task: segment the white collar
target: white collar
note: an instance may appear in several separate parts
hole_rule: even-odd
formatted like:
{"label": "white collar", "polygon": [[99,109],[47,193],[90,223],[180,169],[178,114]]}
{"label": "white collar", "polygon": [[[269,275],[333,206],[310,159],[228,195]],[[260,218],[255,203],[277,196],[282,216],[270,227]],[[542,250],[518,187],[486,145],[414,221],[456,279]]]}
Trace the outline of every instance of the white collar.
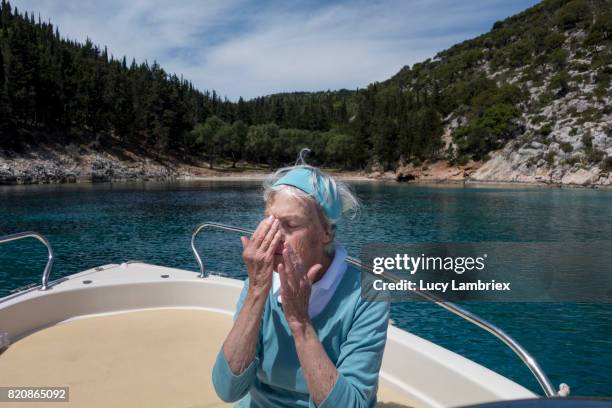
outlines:
{"label": "white collar", "polygon": [[[341,244],[337,243],[335,249],[334,257],[323,277],[313,284],[309,302],[309,317],[313,318],[320,313],[329,302],[342,278],[347,267],[346,259],[347,255],[347,251]],[[278,302],[282,304],[280,278],[278,273],[274,270],[273,277],[273,284],[272,291]]]}

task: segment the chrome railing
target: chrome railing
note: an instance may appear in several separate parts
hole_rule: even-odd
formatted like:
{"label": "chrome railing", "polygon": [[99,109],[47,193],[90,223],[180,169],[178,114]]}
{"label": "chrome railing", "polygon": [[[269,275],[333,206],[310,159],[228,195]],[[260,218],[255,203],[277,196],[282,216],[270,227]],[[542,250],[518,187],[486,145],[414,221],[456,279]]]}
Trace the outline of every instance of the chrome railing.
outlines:
{"label": "chrome railing", "polygon": [[[444,301],[432,294],[425,291],[421,291],[415,290],[415,294],[432,302],[488,332],[500,340],[514,352],[529,369],[538,382],[547,397],[565,396],[568,392],[568,386],[562,383],[560,387],[560,392],[556,391],[550,380],[534,357],[521,345],[509,335],[501,329],[484,319],[451,302]],[[199,225],[194,229],[191,239],[191,248],[200,268],[199,278],[204,278],[209,275],[195,246],[195,241],[197,236],[202,230],[209,229],[218,229],[226,231],[241,233],[251,235],[254,231],[239,227],[231,226],[218,223],[208,222]],[[372,269],[369,265],[365,265],[358,259],[351,257],[346,257],[348,263],[373,273]],[[400,282],[401,278],[395,274],[386,272],[384,277],[390,281],[395,282]]]}
{"label": "chrome railing", "polygon": [[195,240],[200,231],[207,228],[215,228],[223,230],[232,232],[236,232],[246,234],[252,234],[253,231],[246,229],[238,227],[230,226],[218,223],[208,222],[210,223],[203,223],[196,227],[192,234],[191,241],[191,248],[193,253],[200,268],[200,272],[199,277],[204,278],[208,276],[208,273],[195,246]]}
{"label": "chrome railing", "polygon": [[48,281],[50,273],[51,272],[54,260],[54,253],[50,243],[46,238],[46,237],[39,233],[31,231],[23,232],[0,237],[0,244],[8,242],[25,238],[36,238],[46,246],[48,251],[48,258],[47,263],[43,272],[42,279],[42,283],[39,289],[44,291],[48,289]]}

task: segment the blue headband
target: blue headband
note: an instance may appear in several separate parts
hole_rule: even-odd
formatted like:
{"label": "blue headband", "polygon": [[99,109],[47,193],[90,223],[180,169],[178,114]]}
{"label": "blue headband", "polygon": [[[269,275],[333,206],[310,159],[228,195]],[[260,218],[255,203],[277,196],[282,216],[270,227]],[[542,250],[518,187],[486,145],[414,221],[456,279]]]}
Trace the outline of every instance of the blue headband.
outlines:
{"label": "blue headband", "polygon": [[[337,192],[336,188],[330,182],[327,197],[324,188],[323,178],[319,174],[308,168],[300,167],[292,170],[288,172],[282,177],[274,183],[274,186],[283,185],[287,185],[295,187],[314,197],[332,223],[334,223],[340,218],[342,211],[342,206],[341,199]],[[314,173],[316,177],[313,184],[312,177]]]}

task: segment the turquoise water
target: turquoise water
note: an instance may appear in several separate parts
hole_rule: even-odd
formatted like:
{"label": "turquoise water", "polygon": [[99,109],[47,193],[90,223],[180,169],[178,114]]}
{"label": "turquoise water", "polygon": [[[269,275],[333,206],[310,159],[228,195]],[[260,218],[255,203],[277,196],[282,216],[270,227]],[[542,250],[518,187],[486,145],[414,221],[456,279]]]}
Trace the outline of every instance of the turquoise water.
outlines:
{"label": "turquoise water", "polygon": [[[203,221],[213,221],[254,228],[262,215],[263,205],[258,182],[174,182],[170,183],[124,183],[84,185],[0,186],[0,235],[29,230],[39,231],[49,237],[57,256],[52,279],[103,264],[135,260],[193,270],[198,269],[189,249],[190,235],[194,226]],[[358,256],[362,246],[368,243],[499,241],[522,242],[554,241],[559,242],[612,240],[612,191],[573,189],[425,186],[366,183],[354,183],[355,188],[365,207],[360,219],[340,225],[338,236],[352,255]],[[571,386],[573,395],[612,396],[612,304],[480,303],[465,306],[501,327],[525,346],[539,361],[554,383],[566,382]],[[538,392],[539,388],[528,371],[509,350],[493,337],[434,305],[412,302],[392,304],[392,318],[398,326],[464,355]],[[0,245],[0,297],[19,286],[40,280],[46,257],[44,247],[34,239]],[[246,276],[240,257],[240,244],[237,234],[207,233],[198,240],[208,268],[242,278]]]}

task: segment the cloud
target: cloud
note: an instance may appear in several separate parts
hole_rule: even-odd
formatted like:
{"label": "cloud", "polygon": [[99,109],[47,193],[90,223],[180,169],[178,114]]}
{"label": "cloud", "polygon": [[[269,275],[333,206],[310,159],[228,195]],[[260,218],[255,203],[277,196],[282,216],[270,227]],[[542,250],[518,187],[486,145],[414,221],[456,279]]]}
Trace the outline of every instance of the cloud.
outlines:
{"label": "cloud", "polygon": [[158,0],[63,1],[47,0],[22,0],[14,3],[21,11],[29,10],[58,26],[62,35],[82,41],[89,37],[96,45],[105,46],[117,59],[126,54],[129,61],[157,60],[167,71],[182,74],[200,89],[213,89],[235,101],[240,96],[247,98],[279,92],[366,87],[371,82],[385,80],[405,66],[421,61],[454,44],[487,31],[493,23],[536,3],[532,0],[511,2],[500,0],[466,1],[443,0],[315,2],[280,1],[252,2],[244,0],[185,0],[174,3]]}

